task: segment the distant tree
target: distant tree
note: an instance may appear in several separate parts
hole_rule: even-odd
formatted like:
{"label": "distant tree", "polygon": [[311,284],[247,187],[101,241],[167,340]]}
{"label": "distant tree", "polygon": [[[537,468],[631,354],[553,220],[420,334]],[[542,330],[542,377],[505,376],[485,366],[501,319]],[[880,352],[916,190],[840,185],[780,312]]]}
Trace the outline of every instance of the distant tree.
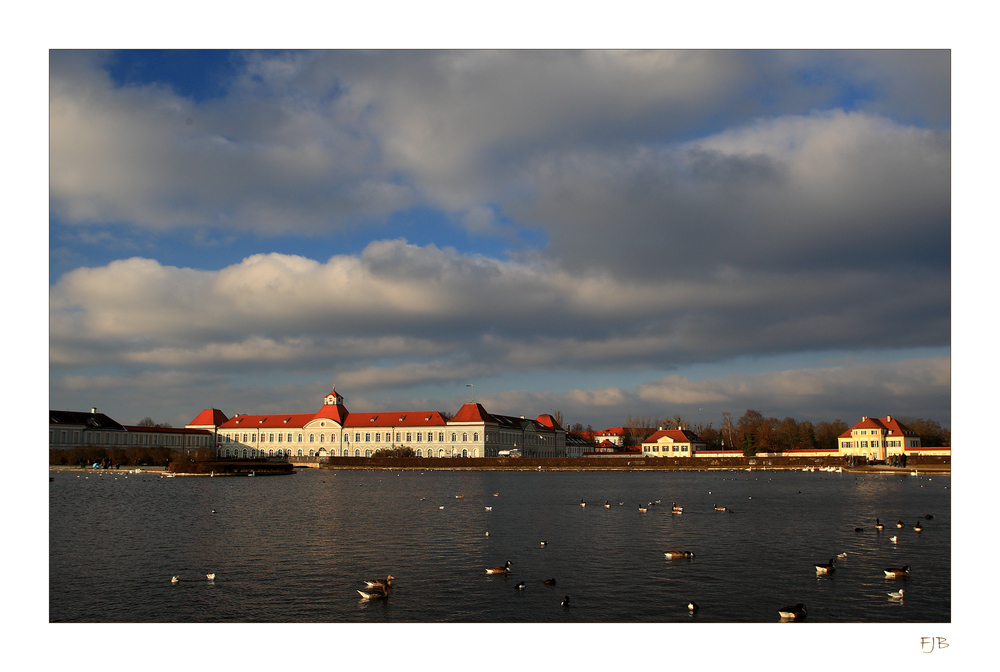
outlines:
{"label": "distant tree", "polygon": [[929,419],[923,419],[911,417],[899,418],[900,422],[919,436],[922,447],[941,447],[946,446],[950,447],[950,431],[941,427],[939,422]]}
{"label": "distant tree", "polygon": [[145,417],[137,423],[137,426],[144,427],[155,427],[157,426],[155,422],[150,416]]}
{"label": "distant tree", "polygon": [[553,415],[555,421],[558,427],[563,427],[564,420],[562,412],[560,410],[556,410]]}
{"label": "distant tree", "polygon": [[735,432],[730,413],[724,411],[722,424],[720,427],[720,441],[724,449],[734,449],[735,446],[734,439]]}
{"label": "distant tree", "polygon": [[415,451],[411,448],[407,446],[397,446],[399,447],[385,448],[381,448],[375,451],[372,456],[375,457],[415,457],[416,455]]}
{"label": "distant tree", "polygon": [[743,416],[738,420],[737,427],[736,443],[738,448],[741,449],[746,456],[753,456],[759,451],[760,437],[763,427],[765,421],[763,415],[758,411],[751,409],[747,409]]}
{"label": "distant tree", "polygon": [[839,446],[838,438],[849,429],[849,426],[843,421],[838,418],[832,422],[820,421],[815,427],[815,447],[819,449],[837,449]]}

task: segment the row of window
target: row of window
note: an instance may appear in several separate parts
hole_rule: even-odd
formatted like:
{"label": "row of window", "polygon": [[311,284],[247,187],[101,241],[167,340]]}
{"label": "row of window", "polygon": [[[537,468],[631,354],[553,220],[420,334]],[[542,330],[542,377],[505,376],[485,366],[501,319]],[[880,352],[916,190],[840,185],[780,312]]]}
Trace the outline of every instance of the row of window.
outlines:
{"label": "row of window", "polygon": [[[663,446],[663,452],[689,452],[689,445],[674,445],[672,446]],[[644,452],[660,452],[660,446],[653,445],[655,446],[644,446],[643,448]]]}
{"label": "row of window", "polygon": [[[303,443],[304,433],[299,433],[293,437],[293,433],[268,433],[266,441],[270,443],[294,442]],[[256,443],[258,434],[254,433],[227,433],[223,436],[225,442],[231,442]],[[383,435],[386,442],[391,441],[391,432],[374,432],[374,442],[379,443],[383,441]],[[424,432],[415,432],[416,443],[425,442]],[[372,432],[364,432],[364,442],[372,442]],[[414,442],[412,432],[405,432],[405,442]],[[480,438],[480,432],[472,432],[472,442],[478,442]],[[357,431],[354,435],[354,443],[360,443],[362,433]],[[461,442],[469,442],[469,434],[464,431],[461,435]],[[396,432],[395,442],[402,442],[404,433]],[[308,434],[308,443],[316,443],[316,434]],[[433,432],[426,432],[426,442],[433,442]],[[438,432],[438,442],[445,442],[445,432]],[[326,434],[318,434],[318,443],[325,443]],[[451,442],[458,442],[456,432],[451,432]],[[345,432],[343,438],[344,442],[350,442],[350,434]],[[336,441],[336,435],[330,434],[330,441]],[[265,434],[260,434],[261,441],[265,441]]]}
{"label": "row of window", "polygon": [[[226,458],[231,457],[256,458],[265,456],[265,449],[243,448],[222,448],[219,452],[220,457]],[[438,449],[436,456],[433,449],[429,448],[425,450],[417,448],[415,452],[417,457],[445,457],[445,449]],[[292,456],[292,449],[267,449],[266,456],[271,457]],[[345,447],[339,456],[346,457],[351,456],[351,450]],[[309,449],[307,455],[312,458],[320,454],[315,449]],[[353,450],[353,457],[362,457],[362,450],[357,448]],[[364,449],[363,457],[371,457],[374,452],[370,449]],[[299,449],[295,452],[297,457],[305,457],[304,449]],[[470,452],[464,449],[461,453],[461,457],[470,457]],[[472,450],[471,457],[478,457],[478,450]],[[330,454],[337,456],[336,450],[332,450]]]}
{"label": "row of window", "polygon": [[[173,434],[169,435],[138,433],[107,432],[103,433],[99,432],[83,431],[83,444],[124,445],[199,446],[208,445],[208,435],[197,436]],[[59,443],[68,444],[68,430],[59,430]],[[72,445],[80,443],[80,431],[75,429],[72,433]],[[54,444],[56,436],[55,430],[50,430],[50,444]]]}

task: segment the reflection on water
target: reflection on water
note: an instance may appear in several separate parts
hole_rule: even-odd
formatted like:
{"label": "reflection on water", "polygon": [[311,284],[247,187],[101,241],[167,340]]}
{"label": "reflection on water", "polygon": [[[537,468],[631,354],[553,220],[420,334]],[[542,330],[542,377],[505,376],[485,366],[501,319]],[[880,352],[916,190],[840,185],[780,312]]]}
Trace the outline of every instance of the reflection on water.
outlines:
{"label": "reflection on water", "polygon": [[[779,606],[806,603],[809,622],[950,622],[950,477],[778,472],[420,472],[303,470],[292,476],[261,478],[162,478],[155,474],[106,475],[59,472],[50,484],[50,621],[201,622],[211,621],[316,622],[777,622]],[[362,580],[395,575],[389,599],[363,602],[356,593]],[[816,575],[814,565],[845,552],[830,575]],[[909,564],[913,571],[903,579],[886,579],[882,569]],[[488,576],[484,567],[512,562],[510,575]],[[665,559],[667,550],[693,551],[692,559]],[[686,606],[693,599],[700,606],[693,616]],[[674,501],[684,509],[680,515],[670,513]],[[886,595],[903,588],[902,600]],[[875,531],[876,516],[887,526]],[[571,607],[559,604],[570,594]],[[919,518],[924,531],[912,530]]]}

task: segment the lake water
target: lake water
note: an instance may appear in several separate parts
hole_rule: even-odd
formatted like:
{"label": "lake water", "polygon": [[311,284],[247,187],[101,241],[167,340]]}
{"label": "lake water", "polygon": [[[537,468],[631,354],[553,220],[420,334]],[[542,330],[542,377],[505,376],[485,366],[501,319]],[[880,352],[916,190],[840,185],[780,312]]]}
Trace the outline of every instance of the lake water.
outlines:
{"label": "lake water", "polygon": [[[304,469],[288,477],[165,478],[156,473],[129,474],[56,472],[50,485],[50,622],[142,622],[661,623],[665,622],[774,623],[780,606],[802,602],[808,607],[808,623],[947,623],[951,621],[951,476],[854,475],[823,472],[443,472],[341,471]],[[362,601],[356,591],[364,580],[392,573],[395,587],[387,600]],[[817,576],[814,565],[846,551],[832,576]],[[904,580],[887,580],[882,569],[906,564],[913,569]],[[484,569],[510,560],[510,575],[488,576]],[[693,560],[666,560],[665,550],[694,551]],[[692,617],[686,605],[693,599],[701,607]],[[886,594],[904,588],[901,602]],[[681,515],[671,514],[672,502],[684,507]],[[715,512],[714,505],[730,507],[735,513]],[[637,507],[659,500],[643,514]],[[875,531],[876,516],[886,527]]]}

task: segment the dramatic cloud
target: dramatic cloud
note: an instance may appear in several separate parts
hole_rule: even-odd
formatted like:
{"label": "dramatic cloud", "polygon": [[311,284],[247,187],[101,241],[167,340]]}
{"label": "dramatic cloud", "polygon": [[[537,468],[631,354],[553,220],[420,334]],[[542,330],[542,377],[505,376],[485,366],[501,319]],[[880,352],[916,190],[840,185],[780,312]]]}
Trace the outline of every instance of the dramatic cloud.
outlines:
{"label": "dramatic cloud", "polygon": [[[938,376],[945,359],[899,362],[909,350],[947,354],[951,339],[951,199],[950,54],[946,51],[709,51],[529,51],[249,52],[229,55],[227,75],[199,96],[190,82],[145,71],[128,52],[53,52],[50,61],[51,222],[50,362],[53,405],[79,407],[86,392],[168,405],[238,404],[243,411],[284,406],[276,395],[308,409],[334,380],[361,405],[450,402],[467,380],[500,382],[527,404],[612,415],[654,407],[788,410],[788,415],[857,413],[858,398],[898,415],[919,414],[906,403],[948,412],[950,393]],[[858,387],[858,370],[809,364],[758,374],[689,376],[693,366],[833,352],[862,353],[882,382]],[[514,398],[493,392],[497,412],[516,412]],[[212,394],[217,401],[185,399],[184,384]],[[923,399],[913,385],[931,376],[934,400]]]}

